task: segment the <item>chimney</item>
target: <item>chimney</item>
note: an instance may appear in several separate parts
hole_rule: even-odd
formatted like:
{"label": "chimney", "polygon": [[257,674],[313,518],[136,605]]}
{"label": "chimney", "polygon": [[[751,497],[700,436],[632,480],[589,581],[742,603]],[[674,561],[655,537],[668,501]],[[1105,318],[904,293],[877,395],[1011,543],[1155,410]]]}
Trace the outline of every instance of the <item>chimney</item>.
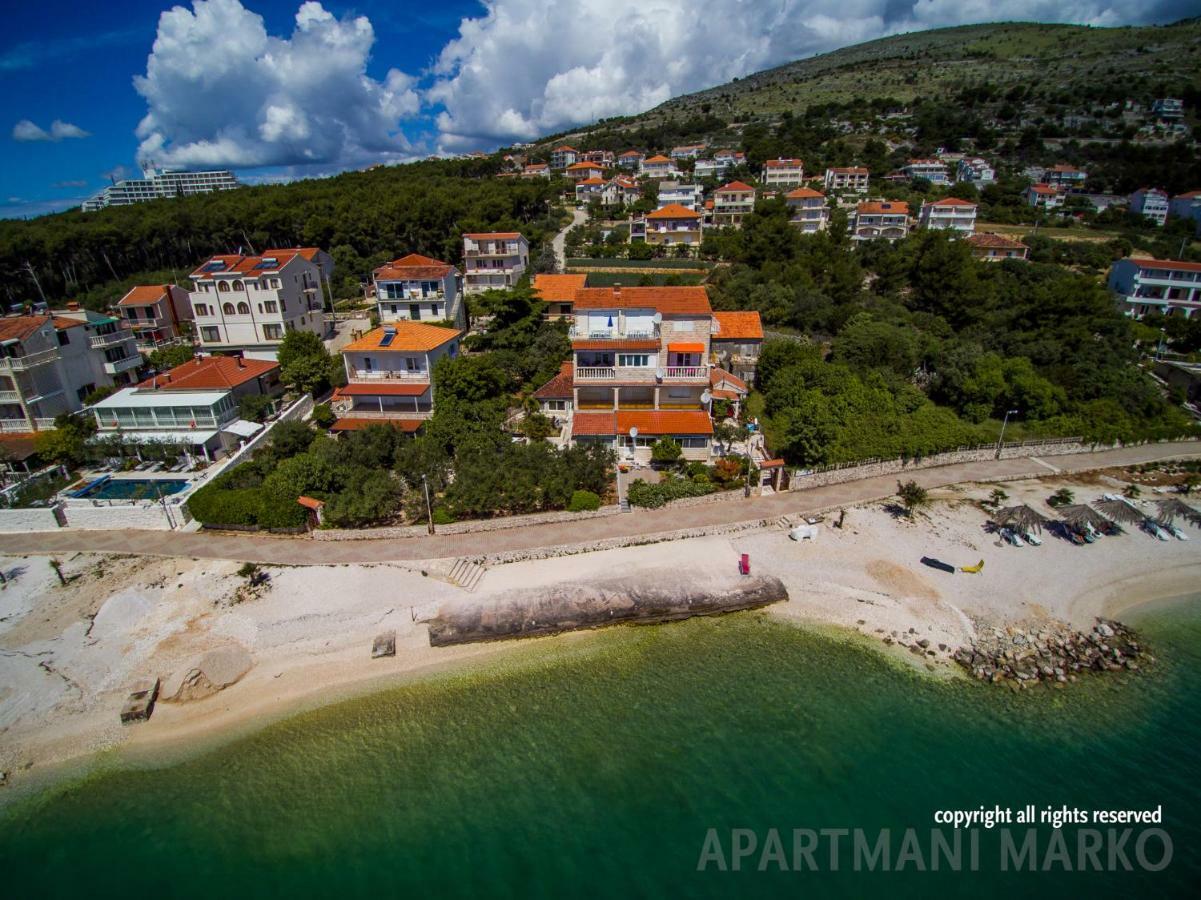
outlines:
{"label": "chimney", "polygon": [[621,285],[619,282],[613,284],[613,297],[615,301],[620,301],[621,297]]}
{"label": "chimney", "polygon": [[245,364],[243,358],[239,356],[237,359],[237,368],[241,369],[245,368]]}

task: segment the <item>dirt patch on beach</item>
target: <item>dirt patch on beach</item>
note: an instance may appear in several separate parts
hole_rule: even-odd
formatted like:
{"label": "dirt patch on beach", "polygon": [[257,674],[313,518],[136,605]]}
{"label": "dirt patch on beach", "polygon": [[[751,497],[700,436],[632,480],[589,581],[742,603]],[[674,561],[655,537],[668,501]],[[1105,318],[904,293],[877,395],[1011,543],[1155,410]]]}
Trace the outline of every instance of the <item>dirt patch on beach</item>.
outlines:
{"label": "dirt patch on beach", "polygon": [[939,593],[924,580],[903,566],[883,560],[873,560],[866,565],[865,570],[869,576],[887,592],[891,594],[934,602],[940,599]]}

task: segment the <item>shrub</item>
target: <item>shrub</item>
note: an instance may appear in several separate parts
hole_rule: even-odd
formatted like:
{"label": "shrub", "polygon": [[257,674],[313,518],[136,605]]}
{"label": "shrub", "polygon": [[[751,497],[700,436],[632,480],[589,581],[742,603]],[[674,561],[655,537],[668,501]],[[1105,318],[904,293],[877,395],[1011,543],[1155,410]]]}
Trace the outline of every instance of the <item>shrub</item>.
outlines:
{"label": "shrub", "polygon": [[601,500],[599,496],[591,491],[581,490],[576,490],[572,495],[567,509],[572,512],[587,511],[593,511],[599,509],[601,504]]}
{"label": "shrub", "polygon": [[240,418],[251,421],[258,422],[264,421],[273,404],[273,400],[265,395],[245,395],[238,401],[238,413]]}
{"label": "shrub", "polygon": [[680,443],[669,437],[661,437],[651,448],[652,461],[659,464],[669,465],[678,462],[682,455],[682,449]]}
{"label": "shrub", "polygon": [[336,420],[336,416],[328,403],[323,403],[314,405],[311,417],[312,423],[316,426],[323,429],[327,429],[333,425]]}
{"label": "shrub", "polygon": [[188,508],[193,518],[205,525],[217,527],[226,525],[237,526],[252,526],[258,524],[263,504],[261,492],[256,488],[226,489],[215,482],[196,490],[188,501]]}
{"label": "shrub", "polygon": [[1070,489],[1062,488],[1052,494],[1048,499],[1048,504],[1054,508],[1064,506],[1072,503],[1074,499],[1074,494]]}
{"label": "shrub", "polygon": [[435,525],[448,525],[454,523],[456,520],[453,514],[444,506],[438,506],[433,509],[432,514],[433,521]]}
{"label": "shrub", "polygon": [[637,479],[628,487],[627,498],[631,505],[649,508],[659,508],[671,501],[687,497],[702,496],[713,492],[716,488],[710,483],[700,483],[679,479],[663,481],[657,484],[649,484],[641,479]]}
{"label": "shrub", "polygon": [[898,480],[897,487],[897,493],[902,505],[908,514],[912,515],[915,510],[929,504],[928,492],[914,481],[911,480],[903,483]]}

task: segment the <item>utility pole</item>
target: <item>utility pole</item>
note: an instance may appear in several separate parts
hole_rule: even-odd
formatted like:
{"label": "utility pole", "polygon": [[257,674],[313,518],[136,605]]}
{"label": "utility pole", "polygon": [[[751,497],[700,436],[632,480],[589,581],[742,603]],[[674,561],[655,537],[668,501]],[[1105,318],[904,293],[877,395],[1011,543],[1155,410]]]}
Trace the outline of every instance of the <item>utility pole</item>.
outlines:
{"label": "utility pole", "polygon": [[425,499],[427,510],[428,528],[428,532],[431,536],[435,534],[435,527],[432,515],[432,508],[430,498],[427,475],[423,474],[422,479]]}
{"label": "utility pole", "polygon": [[1015,409],[1006,411],[1001,431],[998,439],[995,457],[996,459],[1000,459],[1002,451],[1004,434],[1010,415],[1016,415],[1019,411]]}

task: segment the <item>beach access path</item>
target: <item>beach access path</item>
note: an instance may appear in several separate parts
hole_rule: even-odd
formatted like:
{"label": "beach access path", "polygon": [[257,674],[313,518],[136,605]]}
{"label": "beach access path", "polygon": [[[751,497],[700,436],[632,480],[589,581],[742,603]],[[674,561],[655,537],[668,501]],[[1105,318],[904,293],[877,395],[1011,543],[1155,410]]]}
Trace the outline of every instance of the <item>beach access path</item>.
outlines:
{"label": "beach access path", "polygon": [[[898,475],[868,477],[844,483],[683,508],[637,509],[630,513],[561,523],[530,525],[485,532],[371,540],[317,541],[304,537],[194,532],[129,530],[97,531],[65,529],[58,531],[0,534],[0,553],[100,552],[156,556],[244,561],[281,565],[321,565],[454,558],[579,544],[772,519],[864,503],[895,495]],[[1093,453],[991,460],[914,470],[900,476],[929,489],[961,483],[1066,475],[1092,470],[1171,459],[1201,457],[1201,442],[1149,444]]]}

